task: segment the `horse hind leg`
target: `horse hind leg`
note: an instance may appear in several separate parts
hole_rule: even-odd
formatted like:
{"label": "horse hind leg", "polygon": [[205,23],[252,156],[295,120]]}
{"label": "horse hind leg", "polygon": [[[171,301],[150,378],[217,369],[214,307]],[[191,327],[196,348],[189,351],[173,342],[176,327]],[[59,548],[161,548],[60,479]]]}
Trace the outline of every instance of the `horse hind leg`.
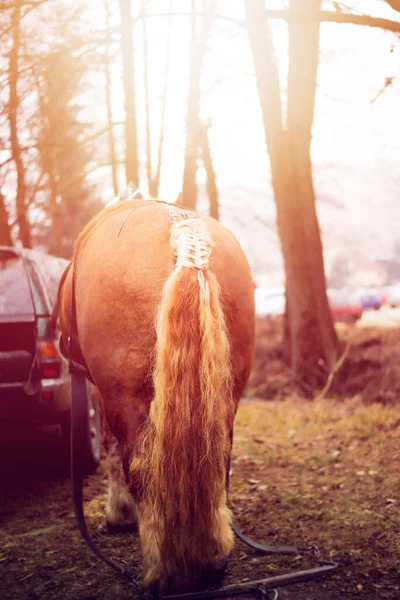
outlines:
{"label": "horse hind leg", "polygon": [[227,505],[227,494],[224,492],[221,499],[220,505],[218,509],[215,537],[217,544],[217,552],[216,571],[224,570],[228,557],[232,550],[234,545],[234,537],[232,527],[232,514]]}
{"label": "horse hind leg", "polygon": [[138,522],[137,512],[135,503],[127,488],[123,467],[120,447],[116,439],[108,429],[105,433],[107,457],[106,461],[108,474],[108,487],[106,503],[106,518],[107,530],[111,533],[136,530]]}
{"label": "horse hind leg", "polygon": [[160,520],[156,524],[154,515],[151,509],[143,502],[139,502],[138,506],[139,518],[139,529],[144,562],[143,567],[143,584],[146,589],[150,587],[155,591],[160,591],[168,587],[168,575],[161,578],[163,567],[163,563],[160,550],[160,535],[163,535],[163,528]]}

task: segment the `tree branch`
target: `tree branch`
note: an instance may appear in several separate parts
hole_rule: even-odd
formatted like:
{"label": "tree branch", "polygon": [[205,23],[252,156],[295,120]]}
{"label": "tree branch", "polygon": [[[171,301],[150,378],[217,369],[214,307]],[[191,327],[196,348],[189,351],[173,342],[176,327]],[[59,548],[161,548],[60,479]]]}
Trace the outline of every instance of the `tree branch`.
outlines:
{"label": "tree branch", "polygon": [[[179,11],[171,13],[173,18],[178,17],[184,17],[189,19],[193,16],[194,17],[207,18],[208,14],[204,12],[200,11],[190,12]],[[144,18],[148,19],[151,18],[169,17],[170,13],[166,12],[156,12],[148,14],[144,17],[142,13],[133,19],[133,25],[140,21]],[[243,20],[237,19],[223,15],[214,15],[214,18],[228,22],[241,27],[245,27],[245,21]]]}
{"label": "tree branch", "polygon": [[327,380],[326,384],[319,394],[317,395],[316,400],[322,399],[326,396],[332,385],[335,376],[341,368],[346,360],[348,356],[351,346],[350,341],[346,346],[346,347],[343,353],[337,361],[330,373]]}
{"label": "tree branch", "polygon": [[[57,148],[70,147],[72,148],[77,147],[81,147],[95,140],[108,132],[108,126],[80,140],[72,141],[72,140],[65,142],[61,143],[51,142],[43,142],[35,143],[28,145],[20,147],[20,151],[23,152],[33,149],[39,150],[43,148]],[[14,158],[10,157],[0,163],[0,168],[13,160]],[[124,125],[125,122],[119,121],[111,124],[112,127],[120,126]],[[4,147],[2,150],[10,152],[13,150],[8,147]],[[85,125],[84,122],[80,124]]]}
{"label": "tree branch", "polygon": [[312,13],[308,12],[298,12],[297,14],[291,13],[287,10],[271,10],[265,10],[266,18],[282,19],[288,22],[295,22],[308,21],[313,18],[320,22],[329,22],[343,24],[351,24],[383,29],[395,32],[400,32],[400,22],[390,20],[390,19],[379,18],[366,15],[359,15],[350,13],[327,11],[323,11]]}
{"label": "tree branch", "polygon": [[387,4],[389,4],[391,7],[393,9],[399,12],[400,12],[400,0],[386,0]]}
{"label": "tree branch", "polygon": [[382,18],[378,18],[366,15],[358,15],[346,13],[337,13],[326,11],[321,11],[320,16],[320,22],[328,22],[350,24],[365,26],[382,29],[398,33],[400,30],[400,22]]}
{"label": "tree branch", "polygon": [[[397,33],[400,33],[400,22],[382,18],[378,18],[366,15],[360,15],[349,13],[326,11],[322,11],[312,16],[321,22],[327,22],[357,25],[383,29]],[[299,22],[310,19],[310,12],[291,15],[288,10],[282,10],[268,9],[264,12],[268,19],[281,19],[287,22],[292,21]],[[216,14],[214,19],[226,21],[240,27],[246,27],[246,21],[225,16],[226,15]],[[157,17],[169,17],[168,13],[158,12],[146,15],[146,19]],[[175,12],[172,17],[190,17],[189,13],[183,12]],[[203,17],[206,15],[201,12],[196,12],[195,17]],[[134,20],[134,24],[144,18],[140,15]]]}

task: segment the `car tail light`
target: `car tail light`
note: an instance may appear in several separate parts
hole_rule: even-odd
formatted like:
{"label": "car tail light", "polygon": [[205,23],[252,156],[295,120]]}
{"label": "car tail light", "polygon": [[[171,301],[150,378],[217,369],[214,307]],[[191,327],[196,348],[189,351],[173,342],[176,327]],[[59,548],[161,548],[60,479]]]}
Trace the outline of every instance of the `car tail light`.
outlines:
{"label": "car tail light", "polygon": [[40,359],[40,370],[42,379],[59,378],[61,375],[61,360],[54,341],[52,340],[43,340],[38,343]]}

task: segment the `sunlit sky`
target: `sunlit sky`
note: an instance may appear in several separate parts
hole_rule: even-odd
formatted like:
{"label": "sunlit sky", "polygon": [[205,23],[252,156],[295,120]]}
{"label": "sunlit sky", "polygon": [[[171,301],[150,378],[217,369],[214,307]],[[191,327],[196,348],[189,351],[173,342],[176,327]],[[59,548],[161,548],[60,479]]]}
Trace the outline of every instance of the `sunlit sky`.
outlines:
{"label": "sunlit sky", "polygon": [[[318,207],[327,257],[337,251],[338,233],[343,248],[361,248],[365,253],[372,237],[377,258],[390,255],[400,219],[400,204],[398,198],[400,183],[400,120],[397,115],[400,101],[400,39],[395,34],[372,28],[323,23],[321,27],[320,56],[312,150]],[[222,19],[215,19],[207,47],[202,84],[201,116],[210,123],[210,139],[221,203],[221,217],[241,241],[255,270],[281,264],[279,246],[275,232],[275,213],[261,115],[247,34],[243,27]],[[173,201],[181,191],[189,63],[190,17],[176,16],[172,20],[164,157],[160,195],[162,199]],[[165,73],[168,16],[158,16],[147,19],[151,122],[154,159],[157,151]],[[134,24],[135,72],[142,172],[145,173],[145,113],[143,79],[143,23],[139,20]],[[271,20],[284,102],[287,70],[287,26],[283,21]],[[84,119],[105,123],[105,110],[99,101],[99,84],[104,76],[100,75],[83,99],[87,107],[80,116]],[[400,21],[400,16],[385,3],[374,0],[346,0],[343,4],[364,13]],[[113,68],[113,118],[118,122],[124,118],[120,58],[117,52]],[[167,13],[171,7],[174,13],[190,12],[190,0],[149,0],[146,7],[149,14]],[[245,17],[243,0],[217,0],[217,14],[243,21]],[[103,0],[87,0],[88,28],[103,29],[105,20]],[[105,201],[112,196],[110,169],[100,169],[93,177],[100,186]],[[202,169],[198,174],[201,196],[200,208],[207,208]],[[375,102],[371,102],[383,87],[386,77],[394,77],[393,85],[387,88]],[[268,2],[269,8],[284,8],[284,0]],[[118,2],[114,2],[113,24],[118,25]],[[120,186],[124,186],[124,172],[121,164],[119,175]],[[138,11],[138,1],[131,4]]]}

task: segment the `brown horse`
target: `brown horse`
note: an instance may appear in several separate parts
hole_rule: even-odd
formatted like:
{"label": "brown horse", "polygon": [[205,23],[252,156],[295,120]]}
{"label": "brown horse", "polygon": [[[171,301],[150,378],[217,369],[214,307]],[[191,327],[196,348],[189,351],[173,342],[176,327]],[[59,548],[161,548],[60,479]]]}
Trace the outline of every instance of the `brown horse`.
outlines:
{"label": "brown horse", "polygon": [[64,344],[71,330],[72,293],[75,297],[80,351],[100,396],[106,424],[117,442],[111,449],[110,474],[106,513],[110,525],[126,525],[138,520],[144,560],[144,585],[161,589],[183,589],[198,583],[225,561],[233,546],[230,512],[226,504],[226,473],[230,451],[230,438],[237,406],[250,372],[254,341],[254,301],[252,276],[244,254],[233,235],[216,221],[165,203],[128,199],[101,211],[82,232],[75,247],[73,264],[60,291],[60,322]]}

